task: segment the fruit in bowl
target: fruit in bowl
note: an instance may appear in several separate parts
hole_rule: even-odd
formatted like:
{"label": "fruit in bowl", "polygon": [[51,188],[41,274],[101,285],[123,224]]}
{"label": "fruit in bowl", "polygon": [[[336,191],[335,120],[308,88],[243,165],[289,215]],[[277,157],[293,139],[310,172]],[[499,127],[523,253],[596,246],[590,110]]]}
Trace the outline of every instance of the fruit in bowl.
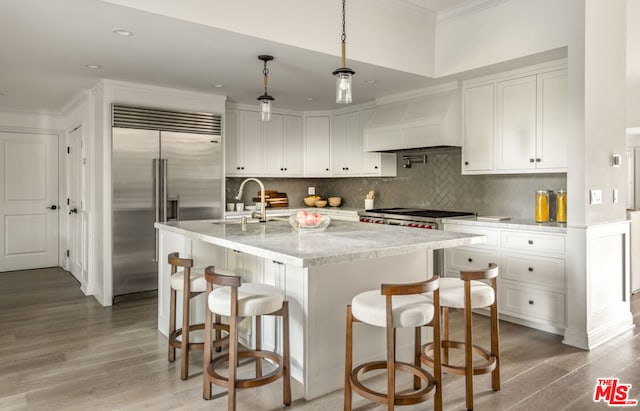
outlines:
{"label": "fruit in bowl", "polygon": [[341,205],[341,201],[342,201],[341,197],[329,197],[328,200],[329,205],[332,207],[338,207]]}
{"label": "fruit in bowl", "polygon": [[294,229],[300,232],[318,232],[323,231],[330,225],[330,217],[327,215],[300,210],[298,213],[289,217],[289,223]]}
{"label": "fruit in bowl", "polygon": [[327,204],[327,200],[326,200],[318,199],[320,200],[316,200],[314,204],[315,204],[316,207],[321,208],[325,207]]}
{"label": "fruit in bowl", "polygon": [[316,195],[312,195],[305,197],[303,200],[306,206],[307,205],[309,207],[314,207],[317,200],[320,200],[321,197]]}

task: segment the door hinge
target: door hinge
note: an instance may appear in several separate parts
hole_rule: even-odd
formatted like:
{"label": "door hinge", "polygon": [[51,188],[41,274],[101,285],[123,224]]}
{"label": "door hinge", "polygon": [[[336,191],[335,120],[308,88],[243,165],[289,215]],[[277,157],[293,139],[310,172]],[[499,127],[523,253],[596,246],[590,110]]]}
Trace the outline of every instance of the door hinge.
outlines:
{"label": "door hinge", "polygon": [[67,154],[70,154],[70,146],[67,146]]}
{"label": "door hinge", "polygon": [[66,256],[69,257],[70,257],[70,250],[66,250]]}

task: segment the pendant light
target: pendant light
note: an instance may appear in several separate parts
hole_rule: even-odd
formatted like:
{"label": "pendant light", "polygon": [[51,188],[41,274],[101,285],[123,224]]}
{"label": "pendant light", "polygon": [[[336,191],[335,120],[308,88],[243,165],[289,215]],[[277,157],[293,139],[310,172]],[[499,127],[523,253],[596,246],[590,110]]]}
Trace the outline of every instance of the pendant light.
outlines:
{"label": "pendant light", "polygon": [[352,76],[356,73],[351,69],[346,67],[346,42],[345,19],[346,0],[342,0],[342,33],[341,37],[342,47],[342,67],[336,69],[333,73],[336,77],[336,103],[347,104],[352,103]]}
{"label": "pendant light", "polygon": [[268,75],[269,71],[267,67],[267,62],[273,60],[275,57],[268,55],[261,55],[257,57],[264,62],[263,74],[264,78],[264,94],[258,97],[257,100],[259,100],[259,108],[261,115],[261,121],[266,122],[270,121],[271,117],[271,102],[275,99],[268,94],[267,88],[268,84]]}

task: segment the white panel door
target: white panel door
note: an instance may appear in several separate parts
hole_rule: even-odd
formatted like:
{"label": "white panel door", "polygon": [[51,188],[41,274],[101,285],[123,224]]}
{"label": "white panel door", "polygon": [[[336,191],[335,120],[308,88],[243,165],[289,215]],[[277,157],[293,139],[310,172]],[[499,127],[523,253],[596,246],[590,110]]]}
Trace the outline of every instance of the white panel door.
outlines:
{"label": "white panel door", "polygon": [[85,257],[87,248],[85,232],[86,224],[83,204],[84,186],[85,177],[83,159],[84,158],[82,136],[83,131],[82,127],[78,127],[70,132],[68,136],[68,150],[66,158],[67,180],[67,203],[66,212],[68,213],[67,226],[67,263],[68,269],[77,280],[82,284],[86,284],[86,279],[83,275],[87,270]]}
{"label": "white panel door", "polygon": [[60,208],[58,202],[58,135],[0,132],[0,271],[8,271],[58,266],[58,215]]}

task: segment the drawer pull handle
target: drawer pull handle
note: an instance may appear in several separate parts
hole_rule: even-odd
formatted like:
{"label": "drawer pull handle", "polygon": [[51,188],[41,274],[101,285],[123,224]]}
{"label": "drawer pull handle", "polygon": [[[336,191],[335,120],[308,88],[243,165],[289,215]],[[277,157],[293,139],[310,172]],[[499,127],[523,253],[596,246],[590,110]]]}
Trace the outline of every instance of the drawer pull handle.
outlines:
{"label": "drawer pull handle", "polygon": [[534,243],[533,240],[528,240],[528,244],[531,245],[535,244]]}
{"label": "drawer pull handle", "polygon": [[534,305],[534,301],[532,300],[530,300],[528,301],[529,305]]}
{"label": "drawer pull handle", "polygon": [[533,267],[528,267],[528,271],[531,272],[535,271],[534,270]]}
{"label": "drawer pull handle", "polygon": [[469,263],[473,262],[473,259],[472,258],[468,258],[468,262],[471,262]]}

